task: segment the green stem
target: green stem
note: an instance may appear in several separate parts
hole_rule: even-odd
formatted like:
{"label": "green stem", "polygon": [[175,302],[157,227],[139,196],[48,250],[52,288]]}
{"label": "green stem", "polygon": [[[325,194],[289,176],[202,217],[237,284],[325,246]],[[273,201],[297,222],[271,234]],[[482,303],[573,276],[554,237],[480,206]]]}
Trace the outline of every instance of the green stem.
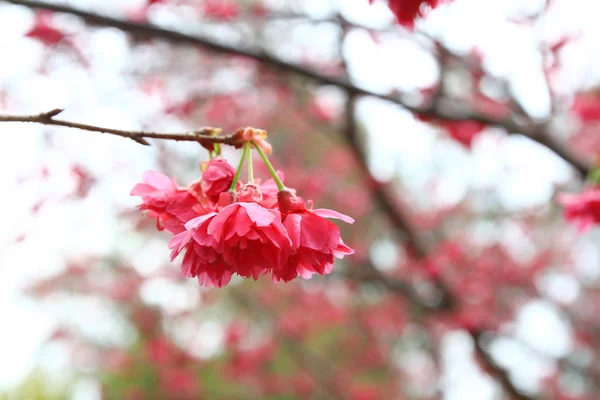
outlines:
{"label": "green stem", "polygon": [[233,191],[235,190],[242,170],[244,162],[244,160],[248,153],[249,146],[244,146],[244,147],[240,161],[236,171],[231,185],[229,190]]}
{"label": "green stem", "polygon": [[276,184],[279,191],[286,189],[283,183],[278,176],[274,168],[270,162],[266,155],[254,141],[250,141],[262,159],[270,173]]}
{"label": "green stem", "polygon": [[253,163],[251,149],[251,145],[248,141],[244,145],[244,150],[247,151],[248,172],[248,183],[253,183],[254,179],[253,170]]}

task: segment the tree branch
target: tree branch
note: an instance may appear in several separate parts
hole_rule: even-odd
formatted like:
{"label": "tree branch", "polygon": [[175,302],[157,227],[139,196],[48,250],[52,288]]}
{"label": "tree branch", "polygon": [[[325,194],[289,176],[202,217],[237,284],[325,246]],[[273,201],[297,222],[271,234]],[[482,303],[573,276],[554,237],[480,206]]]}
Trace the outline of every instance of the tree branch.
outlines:
{"label": "tree branch", "polygon": [[162,39],[175,43],[194,45],[216,53],[223,54],[237,55],[249,58],[284,71],[296,74],[322,84],[335,86],[346,91],[348,95],[361,96],[372,96],[399,105],[412,112],[426,116],[455,121],[471,120],[488,125],[502,128],[510,134],[522,134],[545,146],[562,158],[581,174],[586,176],[590,166],[581,161],[554,139],[547,134],[544,124],[529,124],[523,123],[513,117],[499,119],[467,109],[456,109],[450,110],[443,107],[418,107],[410,105],[399,96],[386,95],[373,92],[353,85],[349,80],[325,75],[299,65],[281,60],[267,53],[232,46],[207,38],[183,33],[143,23],[134,22],[97,14],[65,5],[33,0],[0,0],[9,3],[35,9],[42,9],[74,15],[80,17],[90,24],[113,27],[134,35]]}
{"label": "tree branch", "polygon": [[61,109],[55,109],[50,111],[34,115],[27,115],[23,116],[15,115],[0,115],[0,122],[26,122],[54,126],[60,126],[90,131],[110,134],[130,139],[142,145],[149,145],[146,138],[180,141],[190,141],[199,143],[202,145],[209,145],[217,143],[239,147],[241,144],[240,137],[234,134],[223,136],[212,136],[220,131],[220,129],[211,127],[203,127],[195,131],[183,133],[164,133],[141,131],[130,131],[101,127],[55,119],[53,118],[64,110]]}
{"label": "tree branch", "polygon": [[[417,258],[422,260],[426,259],[428,251],[426,244],[422,241],[405,214],[396,206],[394,201],[381,185],[371,185],[371,193],[377,202],[398,230],[405,234],[408,246]],[[402,282],[397,285],[378,271],[372,264],[369,268],[376,279],[389,291],[411,302],[420,309],[432,313],[455,309],[458,303],[456,297],[439,277],[433,277],[433,281],[442,295],[442,300],[435,306],[428,305]],[[468,330],[469,334],[474,342],[477,358],[484,364],[486,369],[498,380],[504,389],[509,395],[511,400],[532,400],[532,398],[520,392],[510,380],[508,372],[497,364],[483,346],[481,339],[485,332],[481,330]],[[363,172],[370,182],[375,182],[368,168],[366,157],[362,150],[363,146],[359,142],[355,116],[355,96],[350,96],[346,102],[344,135],[349,143],[350,147],[359,163]]]}

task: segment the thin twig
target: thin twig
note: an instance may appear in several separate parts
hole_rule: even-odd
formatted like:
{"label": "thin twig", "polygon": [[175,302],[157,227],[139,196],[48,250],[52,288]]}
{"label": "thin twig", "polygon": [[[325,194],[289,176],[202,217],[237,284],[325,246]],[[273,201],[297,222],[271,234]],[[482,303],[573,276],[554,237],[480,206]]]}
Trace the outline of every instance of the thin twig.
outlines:
{"label": "thin twig", "polygon": [[469,120],[504,129],[510,134],[522,134],[545,146],[562,158],[585,177],[589,169],[589,165],[576,157],[560,143],[549,135],[546,130],[546,124],[524,123],[512,116],[500,119],[468,109],[437,107],[420,107],[411,105],[404,101],[401,96],[394,96],[377,93],[356,86],[348,80],[321,74],[313,70],[294,63],[284,61],[267,53],[225,44],[209,38],[192,35],[154,26],[150,24],[130,21],[97,14],[65,5],[32,0],[0,0],[9,3],[36,9],[42,9],[74,15],[82,18],[90,24],[113,27],[142,37],[163,39],[173,43],[180,43],[194,45],[216,53],[243,56],[284,71],[290,72],[307,78],[321,84],[336,86],[346,91],[348,95],[375,97],[401,106],[409,111],[429,117],[452,121],[465,121]]}
{"label": "thin twig", "polygon": [[147,138],[180,141],[187,141],[196,142],[205,145],[217,143],[239,147],[241,143],[235,134],[220,136],[213,136],[212,134],[217,133],[220,129],[211,127],[203,127],[195,131],[182,133],[165,133],[142,131],[131,131],[101,127],[97,126],[56,119],[54,117],[63,111],[62,109],[56,109],[49,111],[34,115],[0,115],[0,122],[26,122],[54,126],[60,126],[90,131],[110,134],[130,139],[142,145],[149,145]]}

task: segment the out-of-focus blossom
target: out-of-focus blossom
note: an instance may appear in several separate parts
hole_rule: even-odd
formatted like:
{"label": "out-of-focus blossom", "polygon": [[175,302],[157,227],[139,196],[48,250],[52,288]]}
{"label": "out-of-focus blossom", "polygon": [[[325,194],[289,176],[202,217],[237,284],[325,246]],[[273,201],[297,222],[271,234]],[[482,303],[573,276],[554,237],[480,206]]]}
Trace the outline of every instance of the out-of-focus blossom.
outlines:
{"label": "out-of-focus blossom", "polygon": [[[388,0],[388,5],[393,14],[396,16],[398,23],[406,27],[413,28],[415,19],[426,16],[426,14],[432,9],[449,0]],[[375,0],[369,0],[371,4]]]}
{"label": "out-of-focus blossom", "polygon": [[35,39],[41,42],[46,46],[53,46],[58,44],[68,37],[65,33],[53,26],[52,21],[52,13],[44,12],[40,12],[36,14],[34,25],[25,35],[30,38]]}
{"label": "out-of-focus blossom", "polygon": [[579,95],[575,97],[571,109],[583,122],[596,122],[600,121],[600,96],[594,95]]}
{"label": "out-of-focus blossom", "polygon": [[577,194],[561,194],[558,199],[559,203],[563,205],[565,210],[564,213],[566,219],[575,224],[580,231],[586,231],[594,225],[600,223],[600,186],[592,186]]}

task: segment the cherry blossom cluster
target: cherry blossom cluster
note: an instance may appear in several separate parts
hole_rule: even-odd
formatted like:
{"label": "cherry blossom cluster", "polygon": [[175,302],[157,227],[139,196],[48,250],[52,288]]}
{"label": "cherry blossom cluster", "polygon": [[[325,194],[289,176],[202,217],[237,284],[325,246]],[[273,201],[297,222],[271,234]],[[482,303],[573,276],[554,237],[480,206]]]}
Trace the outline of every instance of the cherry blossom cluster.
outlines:
{"label": "cherry blossom cluster", "polygon": [[[183,251],[182,274],[186,277],[196,277],[200,285],[222,287],[229,283],[233,275],[256,279],[261,275],[270,274],[274,280],[287,282],[299,276],[308,278],[316,273],[324,275],[332,271],[334,259],[353,254],[354,250],[344,244],[337,226],[326,218],[339,219],[348,223],[355,222],[352,218],[329,209],[313,209],[311,200],[306,207],[305,200],[296,195],[296,190],[283,186],[283,174],[274,170],[266,155],[271,151],[270,145],[263,139],[267,136],[264,131],[249,128],[239,131],[243,141],[243,153],[237,170],[219,155],[202,164],[203,173],[200,178],[185,187],[179,186],[176,181],[158,172],[148,171],[143,176],[144,182],[135,185],[130,195],[142,197],[140,209],[156,220],[158,229],[165,229],[174,235],[169,243],[172,261]],[[273,177],[263,183],[253,178],[251,149],[257,150]],[[246,158],[248,162],[248,183],[242,183],[239,178]]]}
{"label": "cherry blossom cluster", "polygon": [[[388,0],[388,5],[393,14],[396,16],[398,23],[408,28],[412,28],[415,20],[419,17],[424,17],[428,12],[430,10],[449,0]],[[374,2],[374,0],[369,0],[370,4]]]}
{"label": "cherry blossom cluster", "polygon": [[577,229],[581,232],[586,231],[596,224],[600,224],[600,186],[596,185],[592,185],[583,190],[581,193],[573,194],[562,193],[558,199],[564,208],[564,215],[566,220],[571,222],[576,225]]}

